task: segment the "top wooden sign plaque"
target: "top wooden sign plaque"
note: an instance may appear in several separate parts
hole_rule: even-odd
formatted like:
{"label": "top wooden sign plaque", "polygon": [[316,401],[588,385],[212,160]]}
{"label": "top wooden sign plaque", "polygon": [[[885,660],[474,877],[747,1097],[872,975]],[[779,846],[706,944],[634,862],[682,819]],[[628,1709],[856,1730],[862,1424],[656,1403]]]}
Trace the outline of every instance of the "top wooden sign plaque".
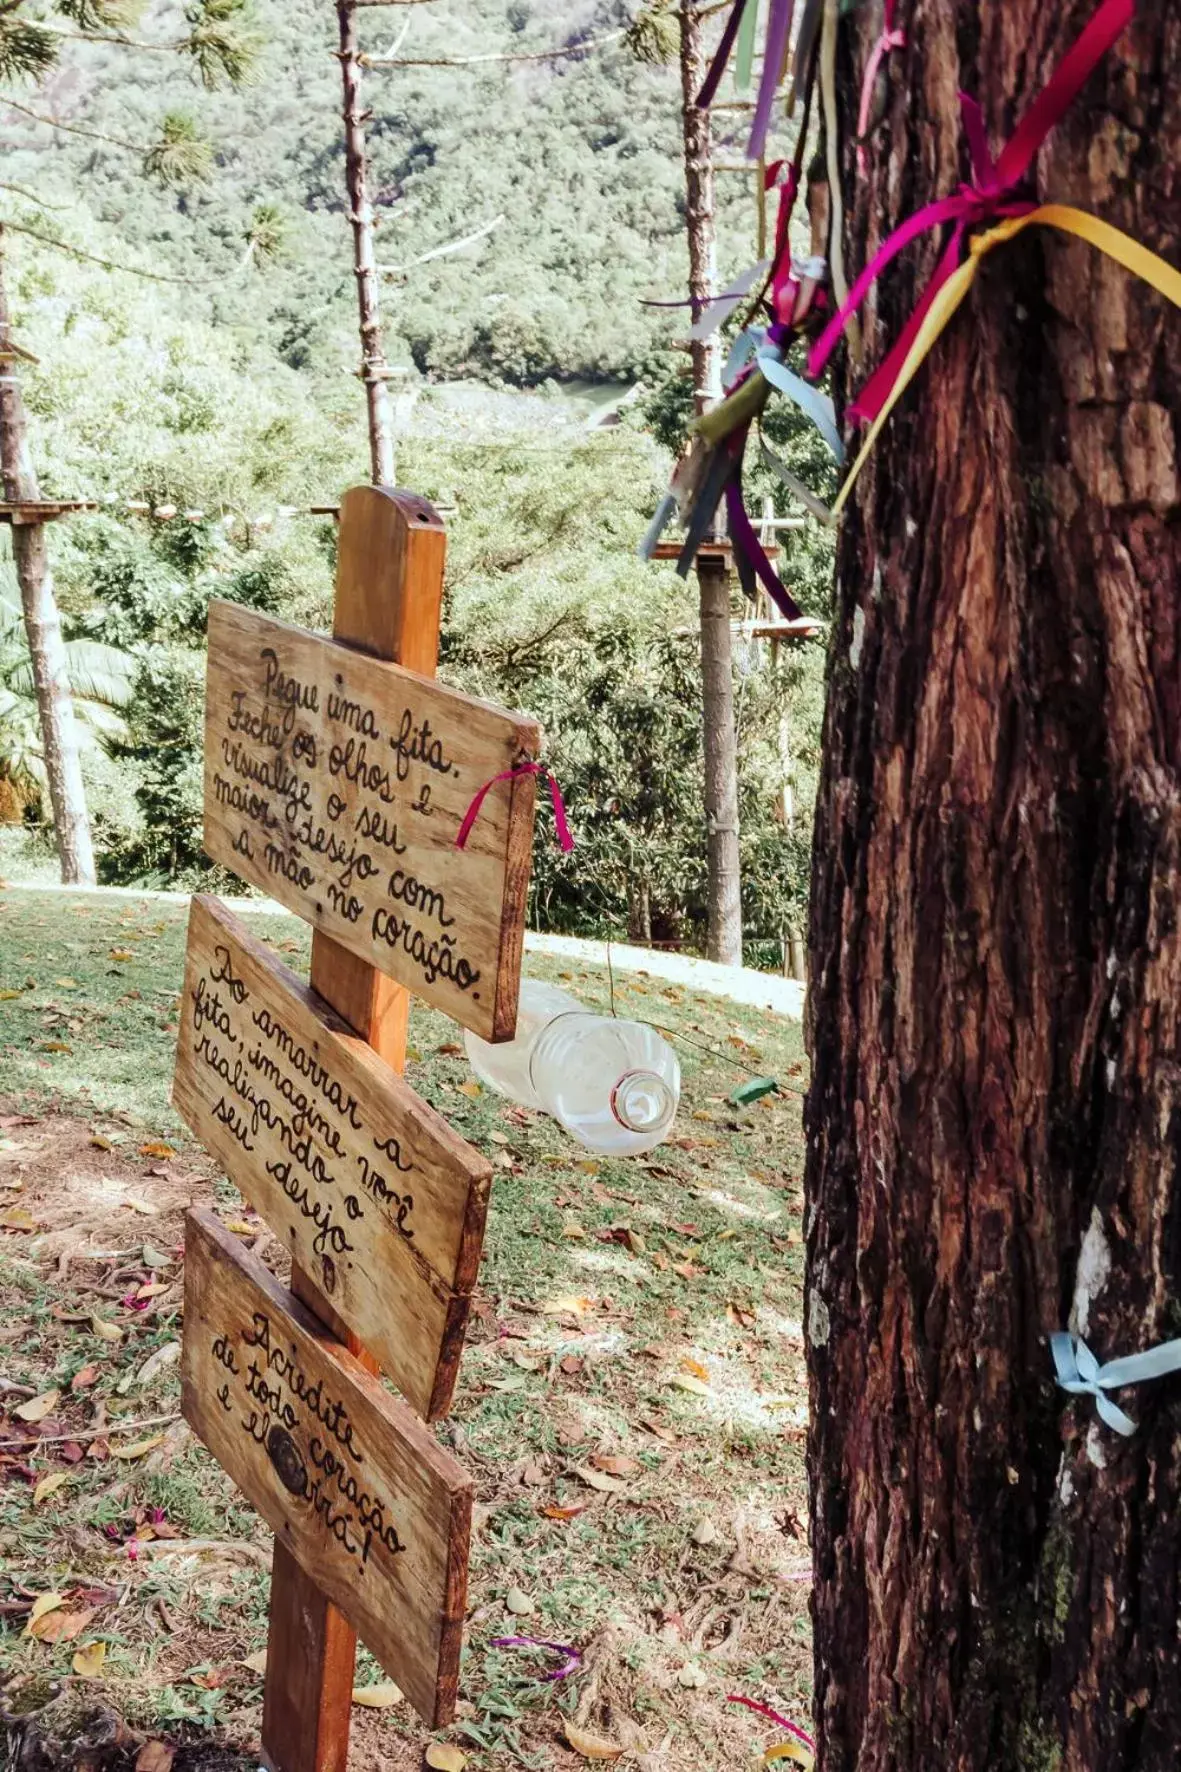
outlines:
{"label": "top wooden sign plaque", "polygon": [[344,947],[488,1040],[509,1039],[515,1031],[536,780],[525,774],[499,785],[489,796],[464,850],[454,847],[458,827],[476,791],[494,775],[539,755],[541,735],[537,724],[344,645],[230,603],[215,600],[209,609],[203,841],[208,855],[265,891]]}

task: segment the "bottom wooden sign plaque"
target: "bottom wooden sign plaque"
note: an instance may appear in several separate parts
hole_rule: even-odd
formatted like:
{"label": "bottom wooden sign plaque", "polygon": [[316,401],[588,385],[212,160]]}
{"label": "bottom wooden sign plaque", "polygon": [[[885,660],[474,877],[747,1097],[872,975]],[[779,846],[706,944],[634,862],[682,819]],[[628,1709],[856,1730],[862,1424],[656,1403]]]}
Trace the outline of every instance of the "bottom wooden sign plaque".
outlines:
{"label": "bottom wooden sign plaque", "polygon": [[472,1480],[405,1405],[393,1398],[208,1210],[193,1210],[186,1221],[185,1307],[181,1405],[186,1420],[324,1593],[352,1623],[369,1649],[431,1727],[445,1726],[453,1717],[466,1595]]}

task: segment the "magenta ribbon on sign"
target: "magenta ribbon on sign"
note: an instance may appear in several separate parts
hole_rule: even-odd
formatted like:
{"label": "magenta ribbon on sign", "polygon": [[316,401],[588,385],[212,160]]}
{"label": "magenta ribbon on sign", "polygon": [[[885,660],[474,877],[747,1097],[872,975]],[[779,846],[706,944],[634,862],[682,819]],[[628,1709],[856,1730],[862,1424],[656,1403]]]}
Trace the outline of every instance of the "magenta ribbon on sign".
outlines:
{"label": "magenta ribbon on sign", "polygon": [[729,1695],[726,1701],[740,1704],[784,1728],[803,1745],[814,1752],[816,1745],[814,1739],[808,1732],[767,1705],[740,1695]]}
{"label": "magenta ribbon on sign", "polygon": [[500,772],[482,785],[472,799],[462,820],[455,841],[456,848],[464,849],[487,795],[494,786],[503,781],[530,774],[543,776],[548,784],[553,806],[556,832],[561,849],[566,853],[574,848],[574,840],[569,827],[561,790],[554,774],[538,762],[530,761]]}
{"label": "magenta ribbon on sign", "polygon": [[856,281],[843,305],[826,327],[809,355],[808,373],[814,380],[820,376],[849,321],[884,270],[913,239],[951,222],[953,233],[920,299],[895,343],[848,409],[850,419],[872,422],[884,406],[936,295],[958,267],[967,231],[990,221],[1031,213],[1036,203],[1011,195],[1027,177],[1035,155],[1097,66],[1134,17],[1136,0],[1104,0],[1027,111],[995,161],[990,154],[982,111],[975,100],[960,92],[961,115],[972,166],[972,178],[951,195],[924,206],[890,235]]}
{"label": "magenta ribbon on sign", "polygon": [[869,56],[863,78],[859,104],[857,134],[857,156],[859,170],[864,177],[867,167],[865,143],[869,133],[870,116],[874,87],[880,67],[889,54],[906,46],[906,33],[894,25],[895,0],[884,0],[884,21],[883,28]]}

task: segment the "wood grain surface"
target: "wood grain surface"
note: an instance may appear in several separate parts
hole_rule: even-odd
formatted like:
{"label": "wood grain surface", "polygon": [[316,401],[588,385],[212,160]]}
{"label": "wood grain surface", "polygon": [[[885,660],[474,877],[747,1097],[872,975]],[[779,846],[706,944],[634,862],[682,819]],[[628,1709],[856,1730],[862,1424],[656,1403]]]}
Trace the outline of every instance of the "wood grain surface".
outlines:
{"label": "wood grain surface", "polygon": [[215,899],[196,895],[192,900],[173,1098],[177,1111],[324,1293],[336,1314],[370,1351],[415,1409],[431,1420],[446,1411],[453,1391],[481,1246],[492,1167],[329,1009]]}
{"label": "wood grain surface", "polygon": [[350,1621],[375,1657],[431,1727],[443,1726],[453,1715],[464,1609],[472,1491],[471,1479],[406,1406],[390,1396],[357,1359],[335,1343],[308,1310],[206,1209],[187,1215],[182,1408],[185,1418],[323,1595]]}
{"label": "wood grain surface", "polygon": [[425,677],[228,602],[210,604],[205,744],[205,848],[209,855],[265,891],[340,944],[487,1039],[509,1039],[515,1028],[535,797],[533,775],[500,783],[489,795],[464,851],[454,847],[459,824],[474,795],[489,778],[539,753],[541,737],[537,723],[444,687]]}

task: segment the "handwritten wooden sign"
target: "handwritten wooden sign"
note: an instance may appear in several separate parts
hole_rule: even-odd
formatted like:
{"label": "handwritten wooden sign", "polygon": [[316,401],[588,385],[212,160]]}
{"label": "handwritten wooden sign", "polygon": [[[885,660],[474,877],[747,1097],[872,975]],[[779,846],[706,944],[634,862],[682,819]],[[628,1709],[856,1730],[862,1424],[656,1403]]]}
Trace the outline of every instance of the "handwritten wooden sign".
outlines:
{"label": "handwritten wooden sign", "polygon": [[231,604],[215,600],[209,614],[204,798],[206,851],[346,947],[486,1039],[510,1039],[515,1029],[535,796],[534,776],[519,776],[491,792],[464,851],[454,848],[460,822],[475,793],[489,778],[540,752],[538,724],[332,641]]}
{"label": "handwritten wooden sign", "polygon": [[368,1347],[413,1406],[430,1420],[446,1412],[453,1391],[481,1249],[492,1167],[330,1010],[214,899],[198,895],[192,900],[173,1097],[178,1112],[319,1286],[350,1330]]}
{"label": "handwritten wooden sign", "polygon": [[373,1654],[432,1727],[452,1720],[465,1608],[472,1480],[414,1415],[330,1337],[314,1317],[205,1209],[187,1215],[182,1400],[183,1416],[310,1577],[352,1623]]}

